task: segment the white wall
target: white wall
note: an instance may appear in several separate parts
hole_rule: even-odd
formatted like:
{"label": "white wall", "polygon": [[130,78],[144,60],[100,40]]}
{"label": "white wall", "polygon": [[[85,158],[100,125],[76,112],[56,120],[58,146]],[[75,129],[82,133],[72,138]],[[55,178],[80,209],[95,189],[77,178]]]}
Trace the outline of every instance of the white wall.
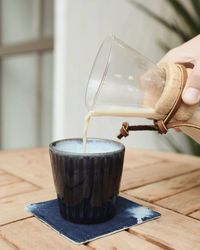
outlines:
{"label": "white wall", "polygon": [[[159,60],[163,54],[157,43],[158,39],[166,39],[169,43],[172,38],[166,30],[132,5],[126,0],[78,0],[74,1],[70,0],[57,0],[55,14],[55,26],[57,34],[57,38],[55,38],[55,72],[54,93],[55,101],[54,106],[58,107],[54,111],[54,132],[53,139],[68,137],[78,137],[82,136],[83,122],[84,116],[87,112],[84,102],[84,98],[87,81],[92,65],[94,58],[101,43],[107,34],[113,33],[122,40],[155,62]],[[115,139],[119,127],[124,119],[123,118],[94,118],[90,125],[89,132],[89,136],[109,138]],[[150,148],[156,148],[160,147],[155,138],[159,138],[154,133],[146,132],[144,133],[137,133],[125,140],[127,145],[131,147]],[[166,17],[171,15],[165,5],[165,1],[159,0],[146,1],[141,2],[161,15]],[[61,88],[64,84],[65,88],[63,92],[59,92],[59,85]]]}

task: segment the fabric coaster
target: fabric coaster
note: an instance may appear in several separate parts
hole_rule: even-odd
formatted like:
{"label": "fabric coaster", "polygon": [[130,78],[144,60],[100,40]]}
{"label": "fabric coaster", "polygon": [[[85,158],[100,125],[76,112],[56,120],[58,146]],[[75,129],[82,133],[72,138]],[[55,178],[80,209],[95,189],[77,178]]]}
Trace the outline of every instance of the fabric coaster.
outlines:
{"label": "fabric coaster", "polygon": [[88,225],[72,223],[62,218],[60,214],[57,199],[38,203],[28,205],[24,208],[31,213],[54,230],[76,244],[82,244],[104,236],[112,234],[126,229],[132,226],[140,224],[152,220],[161,216],[161,214],[157,212],[122,197],[117,197],[117,210],[115,216],[111,219],[105,222],[97,224],[90,224]]}

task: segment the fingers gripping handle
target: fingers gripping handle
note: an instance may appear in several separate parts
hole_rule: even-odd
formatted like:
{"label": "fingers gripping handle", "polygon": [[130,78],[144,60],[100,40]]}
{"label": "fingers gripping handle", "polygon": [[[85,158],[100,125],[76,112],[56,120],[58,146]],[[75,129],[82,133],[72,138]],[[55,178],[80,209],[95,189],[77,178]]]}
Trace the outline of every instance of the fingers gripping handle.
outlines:
{"label": "fingers gripping handle", "polygon": [[180,107],[182,103],[182,94],[187,78],[187,72],[184,66],[180,65],[176,65],[177,67],[180,71],[180,88],[178,88],[177,94],[174,99],[172,107],[169,110],[164,119],[158,120],[154,120],[154,125],[133,125],[131,126],[126,122],[123,123],[118,136],[119,140],[123,137],[127,137],[129,135],[129,131],[140,131],[149,130],[156,131],[161,134],[166,134],[170,128],[174,128],[181,127],[199,130],[199,135],[200,133],[200,126],[187,121],[178,121],[173,119]]}

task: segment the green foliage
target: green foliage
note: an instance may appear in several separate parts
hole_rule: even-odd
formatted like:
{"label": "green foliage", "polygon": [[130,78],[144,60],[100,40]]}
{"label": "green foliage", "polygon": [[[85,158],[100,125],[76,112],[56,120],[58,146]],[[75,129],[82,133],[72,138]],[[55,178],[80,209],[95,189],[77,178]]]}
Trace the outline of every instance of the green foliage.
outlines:
{"label": "green foliage", "polygon": [[[176,24],[170,23],[170,22],[166,20],[162,17],[156,14],[140,3],[134,1],[134,2],[132,1],[134,4],[136,6],[147,14],[154,19],[160,23],[168,29],[178,35],[183,41],[187,41],[189,35]],[[168,0],[164,0],[166,1]]]}
{"label": "green foliage", "polygon": [[197,21],[200,25],[200,1],[198,0],[191,0],[191,3],[193,8],[196,13],[197,18],[198,20]]}
{"label": "green foliage", "polygon": [[[181,0],[164,0],[172,8],[176,15],[176,21],[166,20],[161,16],[155,13],[140,3],[130,0],[134,5],[141,10],[157,21],[169,30],[174,33],[179,37],[182,42],[186,42],[198,34],[200,34],[200,0],[188,0],[188,3],[194,11],[194,13],[190,12],[186,7]],[[185,136],[192,153],[194,155],[200,156],[200,145],[187,136]],[[167,141],[174,150],[179,153],[182,153],[182,151],[170,137],[167,137]],[[163,41],[159,41],[159,45],[165,51],[170,50],[170,46]]]}

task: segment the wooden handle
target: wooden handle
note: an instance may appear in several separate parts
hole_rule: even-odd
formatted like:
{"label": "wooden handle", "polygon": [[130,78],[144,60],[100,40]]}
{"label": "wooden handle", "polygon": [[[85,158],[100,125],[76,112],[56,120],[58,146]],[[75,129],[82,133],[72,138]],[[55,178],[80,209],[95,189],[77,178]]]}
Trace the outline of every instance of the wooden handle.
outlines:
{"label": "wooden handle", "polygon": [[185,104],[182,100],[182,94],[185,84],[187,80],[188,74],[190,74],[190,70],[186,70],[186,69],[183,65],[175,64],[170,64],[166,63],[159,66],[165,70],[166,76],[166,82],[165,87],[159,100],[156,105],[155,110],[159,114],[165,115],[163,119],[155,120],[153,125],[136,125],[130,126],[127,122],[123,123],[118,136],[119,140],[120,138],[129,136],[129,131],[150,130],[155,130],[162,134],[166,134],[169,128],[179,128],[185,133],[190,136],[200,144],[200,111],[193,113],[197,108],[196,104],[192,106]]}

